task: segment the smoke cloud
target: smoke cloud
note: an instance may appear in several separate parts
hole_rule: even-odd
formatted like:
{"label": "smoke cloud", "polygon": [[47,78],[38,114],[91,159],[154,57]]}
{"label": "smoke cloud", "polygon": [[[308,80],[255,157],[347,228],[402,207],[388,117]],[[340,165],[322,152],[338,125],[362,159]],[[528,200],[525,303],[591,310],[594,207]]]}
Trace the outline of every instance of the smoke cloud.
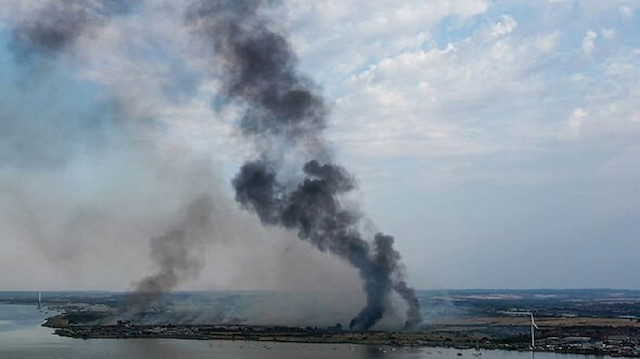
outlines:
{"label": "smoke cloud", "polygon": [[71,43],[78,35],[82,33],[91,20],[91,12],[84,7],[74,6],[68,1],[64,1],[59,3],[50,3],[44,8],[37,11],[43,15],[35,15],[42,21],[24,22],[18,25],[14,31],[15,43],[24,51],[32,50],[33,51],[54,52],[62,50]]}
{"label": "smoke cloud", "polygon": [[[379,233],[375,235],[372,247],[359,231],[360,215],[342,204],[341,198],[355,188],[354,179],[345,169],[333,163],[321,131],[326,127],[327,107],[312,82],[297,71],[295,56],[287,40],[272,29],[269,19],[261,13],[263,1],[253,0],[232,1],[212,0],[195,2],[187,20],[196,22],[198,34],[213,47],[216,58],[222,62],[222,75],[226,97],[246,104],[246,110],[239,124],[244,135],[255,140],[259,152],[257,158],[244,164],[233,181],[237,201],[245,208],[256,212],[264,224],[281,226],[297,231],[299,238],[310,241],[320,250],[330,252],[346,260],[359,271],[367,298],[366,306],[350,322],[351,329],[369,329],[380,320],[389,304],[389,295],[392,290],[396,290],[408,305],[407,327],[413,327],[420,322],[419,306],[415,293],[402,278],[399,253],[393,249],[393,237]],[[286,168],[292,153],[301,153],[302,171],[292,176]]]}
{"label": "smoke cloud", "polygon": [[154,263],[158,268],[158,272],[143,279],[136,285],[135,292],[127,298],[125,306],[127,310],[136,311],[147,307],[166,293],[174,289],[180,283],[189,278],[196,277],[200,272],[203,265],[202,250],[212,231],[213,201],[206,194],[191,203],[186,210],[183,220],[163,236],[152,239],[150,243],[151,247],[151,257]]}
{"label": "smoke cloud", "polygon": [[[14,49],[18,55],[25,56],[35,51],[49,55],[62,51],[72,44],[75,40],[91,27],[101,23],[109,17],[126,13],[139,0],[101,0],[88,2],[80,0],[61,0],[57,1],[43,1],[39,4],[35,5],[28,17],[18,22],[14,27],[13,35],[14,39]],[[26,6],[31,6],[28,0]]]}
{"label": "smoke cloud", "polygon": [[[203,266],[205,245],[213,239],[212,223],[214,196],[219,196],[219,192],[213,188],[219,183],[205,162],[192,160],[191,155],[177,155],[164,153],[156,133],[148,130],[159,127],[163,123],[158,119],[143,118],[140,112],[134,111],[144,99],[121,78],[132,77],[133,73],[124,74],[110,73],[106,88],[94,89],[108,95],[95,100],[102,102],[101,106],[89,105],[90,109],[78,114],[78,122],[73,122],[59,114],[54,114],[39,126],[29,126],[28,121],[37,122],[37,114],[28,114],[27,125],[13,119],[18,116],[2,116],[0,127],[11,129],[13,139],[22,143],[45,143],[24,155],[9,155],[1,167],[10,166],[41,168],[63,173],[78,166],[77,157],[90,158],[99,163],[107,160],[114,153],[129,153],[125,159],[139,160],[135,167],[151,172],[141,178],[128,179],[119,190],[131,196],[126,205],[138,209],[134,232],[144,228],[144,234],[155,234],[150,240],[150,258],[157,271],[135,283],[135,289],[126,302],[123,310],[130,313],[146,308],[163,294],[199,274]],[[93,87],[80,81],[56,82],[55,72],[67,65],[83,69],[91,76],[99,75],[101,69],[91,68],[92,56],[111,59],[123,54],[95,53],[96,48],[87,45],[87,38],[113,35],[112,25],[143,0],[98,0],[89,2],[79,0],[27,1],[8,3],[8,15],[12,23],[9,47],[21,67],[27,69],[20,81],[26,84],[24,97],[27,98],[42,87],[59,86],[67,90],[74,84],[78,91],[90,92]],[[98,214],[75,213],[77,209],[72,209],[60,231],[67,237],[96,223],[111,222],[120,226],[123,209],[109,208],[110,199],[97,197],[95,202],[83,206],[99,208]],[[40,223],[29,224],[37,234],[37,244],[47,256],[58,262],[65,262],[69,256],[50,255],[57,247],[63,251],[77,251],[78,243],[48,243],[60,234],[39,230]],[[149,92],[158,92],[159,76],[135,79]],[[145,191],[156,192],[156,208],[150,208],[147,196],[135,186],[143,186]],[[99,178],[98,182],[114,180],[128,175],[110,173],[108,179]],[[83,163],[81,167],[90,167],[89,171],[96,171],[100,164]],[[160,193],[167,183],[171,183],[170,193]],[[107,144],[96,141],[101,135],[107,137]],[[51,108],[55,111],[59,104],[51,100]],[[130,163],[126,163],[116,170],[125,170]],[[128,171],[131,176],[139,175],[138,171]],[[155,98],[148,102],[159,102],[164,99]],[[184,217],[177,222],[170,217]],[[95,52],[90,54],[82,53],[88,49]],[[121,239],[109,238],[115,244]],[[118,227],[108,231],[118,233]],[[177,172],[169,177],[166,172]],[[100,234],[101,239],[111,237]],[[173,157],[181,157],[177,162]],[[31,206],[37,208],[43,204]]]}
{"label": "smoke cloud", "polygon": [[[45,146],[31,157],[43,157],[37,163],[53,164],[46,155],[56,150],[75,152],[71,155],[58,156],[54,166],[63,166],[83,151],[77,148],[91,148],[98,162],[102,155],[93,141],[98,131],[108,139],[104,152],[115,146],[122,152],[144,152],[144,160],[165,168],[162,172],[197,172],[197,163],[176,165],[153,148],[162,142],[157,136],[165,124],[155,117],[161,113],[156,108],[177,98],[196,96],[201,75],[208,75],[211,82],[220,80],[218,98],[243,110],[236,124],[245,139],[253,143],[256,151],[252,159],[244,163],[232,181],[236,201],[245,209],[255,212],[263,225],[286,229],[322,252],[331,253],[356,269],[363,283],[366,303],[350,322],[350,328],[366,330],[375,325],[390,309],[392,292],[396,292],[407,305],[406,328],[412,328],[421,322],[419,306],[414,290],[407,285],[399,253],[393,248],[394,238],[381,232],[369,237],[362,229],[366,219],[346,199],[357,188],[354,176],[334,161],[323,134],[330,111],[317,85],[297,70],[297,59],[287,39],[275,29],[266,11],[275,9],[269,0],[190,0],[161,3],[130,0],[11,1],[12,35],[11,48],[18,59],[29,58],[58,60],[63,53],[78,62],[77,56],[88,63],[83,74],[93,80],[98,79],[107,89],[102,108],[89,110],[97,123],[77,132],[78,144],[66,145],[70,133],[62,131],[55,146]],[[134,312],[148,306],[164,293],[197,276],[205,263],[204,247],[217,240],[216,231],[232,216],[218,213],[216,192],[201,182],[197,186],[185,179],[173,187],[169,208],[159,216],[151,204],[139,205],[149,216],[151,259],[155,272],[136,283],[125,309]],[[108,44],[115,39],[128,37],[110,28],[137,7],[141,6],[139,17],[151,9],[176,17],[165,23],[178,33],[188,29],[187,36],[172,44],[181,44],[196,39],[207,47],[209,57],[196,58],[200,53],[180,47],[165,49],[161,38],[134,31],[131,47],[116,49],[134,54],[122,61],[115,60],[99,46],[91,44],[96,37]],[[37,126],[21,127],[3,117],[0,128],[11,128],[14,133],[27,133],[30,141],[38,144],[51,133],[34,130]],[[145,56],[158,56],[165,67],[156,68],[157,63],[138,62]],[[125,69],[123,73],[104,72],[100,65],[114,61],[110,68]],[[134,195],[140,188],[132,186],[122,190]],[[65,128],[59,122],[51,121],[51,128]],[[155,194],[161,194],[168,186],[157,186]],[[213,176],[204,176],[205,181],[215,182]],[[85,228],[84,223],[76,223],[73,228]],[[153,45],[136,47],[147,40]],[[62,85],[51,78],[52,87]],[[148,183],[141,179],[139,186],[144,187]]]}

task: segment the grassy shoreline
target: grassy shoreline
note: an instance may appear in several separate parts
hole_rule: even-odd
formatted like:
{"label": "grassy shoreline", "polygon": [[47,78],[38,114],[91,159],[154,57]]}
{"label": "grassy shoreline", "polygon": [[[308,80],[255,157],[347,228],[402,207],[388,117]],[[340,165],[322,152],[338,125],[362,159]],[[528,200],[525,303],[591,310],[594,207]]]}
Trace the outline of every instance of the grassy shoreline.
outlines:
{"label": "grassy shoreline", "polygon": [[[174,325],[170,324],[140,325],[125,323],[114,325],[71,325],[60,320],[61,316],[51,317],[44,325],[54,328],[57,335],[73,338],[86,339],[158,339],[215,340],[292,343],[339,344],[370,345],[400,347],[440,347],[460,349],[506,350],[525,351],[530,349],[530,337],[524,334],[501,337],[489,337],[473,332],[460,332],[460,327],[453,328],[445,326],[417,331],[371,331],[363,332],[349,331],[333,327],[326,328],[306,327],[232,325]],[[623,332],[633,335],[640,335],[640,329],[636,326],[619,327],[603,326],[589,326],[584,323],[580,326],[560,327],[548,327],[544,329],[549,335],[540,339],[541,344],[536,346],[536,351],[576,354],[640,357],[637,348],[631,348],[622,343],[615,345],[587,345],[586,335],[592,335],[597,332],[604,336],[613,336]],[[549,337],[560,332],[566,332],[583,341],[580,345],[573,344],[565,338]],[[528,327],[516,326],[508,326],[504,329],[524,331]],[[634,332],[624,332],[630,329]],[[476,325],[472,327],[478,329]]]}

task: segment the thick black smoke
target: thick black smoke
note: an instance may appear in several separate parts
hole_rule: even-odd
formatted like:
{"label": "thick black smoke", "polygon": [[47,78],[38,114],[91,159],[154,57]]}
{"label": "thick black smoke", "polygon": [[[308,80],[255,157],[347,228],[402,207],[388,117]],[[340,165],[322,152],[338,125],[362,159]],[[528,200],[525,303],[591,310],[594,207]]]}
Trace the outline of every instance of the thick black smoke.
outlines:
{"label": "thick black smoke", "polygon": [[[312,82],[296,70],[296,58],[287,40],[273,29],[266,16],[261,15],[263,0],[209,0],[196,2],[190,12],[188,20],[196,23],[197,31],[213,48],[222,68],[226,96],[245,105],[247,110],[239,124],[244,134],[255,139],[261,152],[257,159],[244,164],[233,181],[237,200],[247,209],[254,210],[265,224],[281,226],[296,231],[301,239],[309,241],[322,251],[328,251],[343,258],[357,268],[363,280],[367,301],[366,305],[350,324],[353,329],[369,329],[381,318],[389,304],[389,295],[392,290],[398,292],[408,305],[407,327],[413,327],[420,322],[419,304],[414,291],[403,280],[399,253],[393,249],[393,237],[377,233],[372,244],[364,238],[359,230],[360,218],[357,213],[344,207],[339,198],[355,188],[354,180],[346,170],[331,161],[321,133],[326,125],[327,107]],[[285,175],[283,159],[301,148],[303,154],[302,172],[297,177]]]}
{"label": "thick black smoke", "polygon": [[[407,326],[412,327],[420,322],[419,306],[414,291],[404,283],[400,255],[393,248],[393,237],[378,233],[371,241],[360,233],[361,219],[357,211],[347,208],[340,199],[355,188],[354,178],[344,169],[333,162],[322,136],[329,110],[314,83],[296,70],[297,60],[286,38],[273,29],[272,24],[262,12],[270,0],[193,0],[188,16],[189,25],[195,25],[195,33],[202,37],[217,56],[215,61],[223,70],[223,90],[226,97],[245,107],[246,111],[239,124],[244,134],[255,141],[260,152],[256,159],[245,164],[233,181],[238,202],[244,207],[255,211],[263,223],[287,228],[296,231],[301,239],[309,241],[320,250],[335,254],[354,266],[362,277],[367,298],[366,305],[351,322],[351,328],[368,329],[382,317],[388,307],[390,291],[396,291],[408,304]],[[126,13],[138,0],[51,0],[41,3],[36,12],[14,24],[14,49],[18,55],[54,56],[72,47],[79,37],[89,34],[110,17]],[[201,267],[201,258],[197,250],[206,237],[211,218],[212,204],[210,199],[203,197],[190,206],[182,221],[164,235],[151,241],[152,257],[158,268],[157,273],[138,282],[136,292],[130,297],[128,309],[142,308],[158,298],[160,294],[173,288],[182,280],[191,277]],[[292,158],[297,158],[294,162],[297,173],[290,174]]]}

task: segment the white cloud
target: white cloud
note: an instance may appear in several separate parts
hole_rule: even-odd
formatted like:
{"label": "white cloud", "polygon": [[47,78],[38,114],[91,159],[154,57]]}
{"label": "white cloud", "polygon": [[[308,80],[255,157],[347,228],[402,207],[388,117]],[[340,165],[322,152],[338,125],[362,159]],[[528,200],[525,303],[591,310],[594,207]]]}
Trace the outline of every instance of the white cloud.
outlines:
{"label": "white cloud", "polygon": [[[538,81],[524,80],[525,70],[538,60],[538,40],[532,39],[520,44],[506,36],[518,26],[511,16],[504,15],[500,24],[478,29],[471,37],[441,49],[407,51],[381,60],[360,73],[350,77],[343,90],[348,94],[339,98],[332,121],[331,135],[347,153],[383,157],[406,155],[420,157],[475,155],[491,153],[503,145],[492,139],[495,134],[481,130],[489,119],[483,119],[478,111],[499,98],[504,105],[537,91]],[[509,118],[500,118],[493,121],[509,123]],[[553,40],[559,35],[552,33],[548,42]]]}
{"label": "white cloud", "polygon": [[347,77],[361,71],[372,63],[408,51],[415,51],[434,45],[433,31],[442,20],[449,19],[453,24],[462,23],[472,17],[485,13],[489,8],[490,1],[483,0],[422,1],[416,0],[405,1],[400,5],[396,2],[387,0],[371,2],[364,6],[358,0],[324,0],[311,2],[302,0],[292,0],[287,2],[288,21],[280,24],[293,36],[292,40],[306,70],[312,73],[314,78],[322,83],[330,94],[340,90],[333,79],[337,76]]}
{"label": "white cloud", "polygon": [[624,5],[619,7],[619,10],[622,16],[626,18],[629,18],[633,16],[633,10],[630,6],[626,5]]}
{"label": "white cloud", "polygon": [[[635,60],[628,58],[613,59],[624,53],[631,54],[634,50],[621,48],[617,40],[624,37],[622,29],[603,18],[617,12],[620,2],[587,4],[578,15],[562,4],[526,3],[528,16],[521,19],[518,12],[508,13],[500,3],[484,8],[474,19],[452,16],[445,27],[436,20],[426,21],[421,28],[394,23],[391,3],[382,2],[373,4],[374,12],[362,14],[366,21],[341,13],[344,19],[305,20],[311,26],[297,33],[296,45],[305,45],[301,55],[303,69],[319,80],[335,103],[328,132],[341,157],[359,166],[368,160],[395,159],[406,161],[482,158],[502,154],[517,157],[551,152],[553,147],[564,148],[566,139],[579,140],[582,146],[602,139],[606,132],[612,138],[635,136],[629,132],[633,93],[640,85],[632,69]],[[455,181],[454,175],[466,180],[472,178],[496,178],[494,173],[470,173],[452,167],[440,175],[432,172],[424,175],[435,181]],[[557,182],[558,175],[535,172],[515,175],[509,178],[542,178]],[[356,29],[356,24],[377,22],[386,30],[377,33],[374,26],[360,26],[345,38],[345,29]],[[608,40],[594,59],[585,59],[581,54],[595,54],[599,36]],[[319,40],[327,27],[335,42],[327,46]],[[592,29],[585,33],[572,25],[575,16]],[[542,16],[553,9],[558,15],[550,18]],[[399,36],[389,36],[396,31]]]}
{"label": "white cloud", "polygon": [[584,108],[579,107],[579,108],[574,109],[569,117],[567,122],[568,130],[570,138],[574,138],[579,136],[581,129],[583,125],[584,118],[589,114]]}
{"label": "white cloud", "polygon": [[497,23],[494,27],[492,32],[492,36],[497,37],[503,36],[509,34],[514,31],[517,26],[517,23],[512,16],[508,15],[502,15],[502,21]]}
{"label": "white cloud", "polygon": [[605,28],[601,30],[601,34],[604,39],[610,40],[616,37],[616,33],[615,29],[611,28]]}
{"label": "white cloud", "polygon": [[594,49],[595,45],[595,41],[598,35],[594,31],[590,30],[585,34],[585,35],[582,42],[582,48],[585,54],[590,55],[591,55]]}
{"label": "white cloud", "polygon": [[536,45],[538,49],[542,52],[546,54],[553,52],[556,48],[558,40],[560,37],[560,31],[555,31],[550,33],[542,35],[538,35],[536,38]]}

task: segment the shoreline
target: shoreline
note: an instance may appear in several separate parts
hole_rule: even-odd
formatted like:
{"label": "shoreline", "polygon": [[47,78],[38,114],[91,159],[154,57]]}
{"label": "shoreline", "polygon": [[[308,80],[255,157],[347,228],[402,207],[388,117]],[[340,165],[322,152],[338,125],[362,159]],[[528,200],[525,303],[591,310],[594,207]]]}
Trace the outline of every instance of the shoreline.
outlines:
{"label": "shoreline", "polygon": [[[74,325],[63,327],[56,327],[47,322],[43,326],[54,328],[54,335],[79,339],[166,339],[226,341],[240,341],[270,343],[342,344],[384,346],[403,348],[448,348],[460,350],[468,350],[476,348],[484,350],[501,350],[525,352],[530,350],[528,342],[511,338],[499,338],[476,340],[470,338],[446,339],[438,339],[438,333],[426,331],[407,332],[397,331],[371,331],[365,332],[347,331],[336,328],[325,328],[270,326],[226,325],[134,325],[127,323],[121,323],[117,325]],[[640,352],[625,347],[605,346],[598,347],[569,345],[565,346],[551,345],[536,345],[535,352],[549,352],[563,354],[595,355],[617,357],[640,357]]]}

